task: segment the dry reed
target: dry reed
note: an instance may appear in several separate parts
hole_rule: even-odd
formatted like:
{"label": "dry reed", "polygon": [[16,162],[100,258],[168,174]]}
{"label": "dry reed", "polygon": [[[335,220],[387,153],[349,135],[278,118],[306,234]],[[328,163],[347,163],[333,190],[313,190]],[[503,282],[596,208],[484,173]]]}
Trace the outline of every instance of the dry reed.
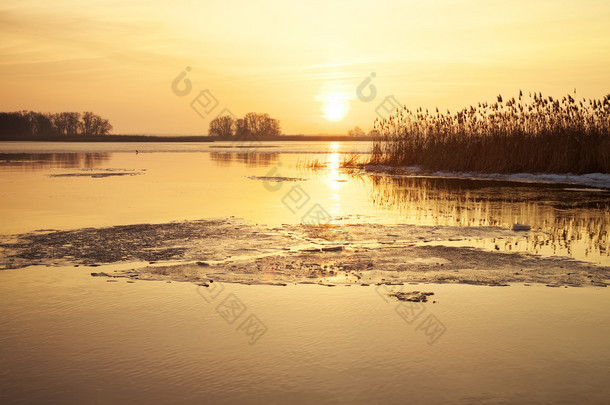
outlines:
{"label": "dry reed", "polygon": [[541,93],[531,93],[527,99],[520,90],[518,97],[504,101],[500,94],[495,103],[480,103],[476,106],[471,106],[455,113],[430,112],[426,109],[409,110],[406,106],[387,119],[374,122],[378,135],[373,142],[373,150],[369,164],[379,164],[395,166],[420,166],[425,169],[493,173],[517,173],[521,172],[544,173],[610,173],[610,94],[599,100],[577,100],[569,94],[560,99],[543,97]]}

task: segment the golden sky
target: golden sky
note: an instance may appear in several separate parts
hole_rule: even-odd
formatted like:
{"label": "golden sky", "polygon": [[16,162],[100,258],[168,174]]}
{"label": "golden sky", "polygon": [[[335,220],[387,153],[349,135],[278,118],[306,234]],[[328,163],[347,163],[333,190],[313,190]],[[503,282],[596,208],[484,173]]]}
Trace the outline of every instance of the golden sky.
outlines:
{"label": "golden sky", "polygon": [[[454,109],[494,98],[496,94],[516,95],[521,88],[558,96],[577,89],[579,96],[599,98],[610,92],[610,1],[562,1],[558,0],[384,1],[333,0],[300,2],[278,1],[99,1],[4,1],[0,7],[0,111],[31,110],[47,112],[91,110],[109,119],[116,133],[205,134],[210,120],[225,108],[238,117],[248,112],[266,112],[280,120],[284,134],[344,133],[353,126],[371,129],[379,104],[391,95],[403,105]],[[172,91],[172,82],[189,65],[190,93],[180,97]],[[375,95],[365,86],[363,100],[357,97],[357,86],[374,72]],[[199,95],[206,89],[219,102],[207,101]],[[203,103],[195,104],[201,115],[190,106],[194,99]]]}

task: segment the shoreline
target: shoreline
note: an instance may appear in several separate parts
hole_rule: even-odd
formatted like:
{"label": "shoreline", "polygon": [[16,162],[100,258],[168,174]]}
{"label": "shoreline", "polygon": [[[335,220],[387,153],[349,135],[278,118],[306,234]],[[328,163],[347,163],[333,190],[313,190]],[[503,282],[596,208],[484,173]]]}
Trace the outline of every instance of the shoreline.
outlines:
{"label": "shoreline", "polygon": [[518,173],[490,173],[424,170],[418,166],[402,166],[372,165],[366,165],[361,169],[371,176],[376,174],[393,176],[422,177],[440,178],[466,180],[512,182],[516,183],[537,184],[566,185],[580,185],[591,187],[593,192],[596,188],[600,188],[606,191],[610,189],[610,174],[604,173],[586,173],[582,174],[564,173],[530,173],[526,172]]}
{"label": "shoreline", "polygon": [[[584,186],[591,188],[585,191],[610,191],[610,173],[538,173],[532,172],[510,173],[503,173],[433,170],[426,170],[418,166],[397,166],[361,163],[357,163],[349,164],[340,167],[347,172],[359,171],[369,176],[410,177],[435,178],[515,183],[575,186]],[[126,137],[122,135],[106,135],[98,139],[79,137],[69,140],[65,139],[45,140],[4,140],[0,142],[6,145],[22,143],[42,143],[59,144],[64,143],[74,145],[83,144],[89,142],[99,144],[132,144],[143,143],[141,153],[199,153],[208,151],[196,150],[173,150],[151,151],[143,145],[156,142],[169,144],[190,143],[197,143],[208,144],[208,148],[214,148],[221,149],[220,153],[269,154],[290,154],[294,153],[327,155],[331,152],[305,151],[290,152],[282,149],[277,150],[275,145],[220,145],[215,142],[233,143],[229,140],[221,140],[205,136],[167,137],[161,137],[142,135],[126,136],[133,139],[114,140],[107,137]],[[304,142],[319,141],[356,142],[368,142],[367,138],[322,137],[312,136],[282,136],[271,139],[261,139],[260,143],[273,142]],[[12,149],[9,146],[7,151],[0,151],[1,155],[32,153],[39,154],[70,153],[78,153],[82,150],[72,150],[61,152],[55,149],[51,150],[27,151]],[[357,151],[359,152],[342,151],[337,153],[346,156],[349,160],[349,155],[368,156],[370,152]],[[124,150],[103,150],[99,151],[82,149],[83,153],[112,153],[127,152]],[[8,157],[4,156],[5,162]]]}
{"label": "shoreline", "polygon": [[171,143],[178,142],[241,142],[246,143],[284,141],[290,142],[311,141],[340,141],[353,142],[372,141],[374,137],[350,137],[342,135],[284,135],[243,140],[235,139],[224,139],[213,136],[201,135],[180,135],[174,136],[152,135],[129,135],[114,134],[110,135],[103,135],[89,136],[85,135],[36,138],[0,139],[0,142],[102,142],[167,142]]}

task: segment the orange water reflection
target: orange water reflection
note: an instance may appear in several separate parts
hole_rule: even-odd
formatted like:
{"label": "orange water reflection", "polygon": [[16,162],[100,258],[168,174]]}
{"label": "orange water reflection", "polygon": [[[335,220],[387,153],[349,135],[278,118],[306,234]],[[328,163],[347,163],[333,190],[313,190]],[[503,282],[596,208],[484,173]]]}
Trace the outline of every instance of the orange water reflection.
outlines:
{"label": "orange water reflection", "polygon": [[222,166],[226,166],[235,163],[243,163],[250,167],[267,166],[275,164],[279,158],[279,154],[275,153],[230,153],[210,152],[210,159],[215,163]]}
{"label": "orange water reflection", "polygon": [[110,153],[67,152],[69,153],[0,153],[0,168],[5,169],[32,170],[38,170],[50,168],[93,168],[98,167],[110,159]]}
{"label": "orange water reflection", "polygon": [[[609,264],[608,233],[610,226],[610,201],[608,190],[575,190],[556,185],[537,185],[488,181],[360,175],[350,174],[339,166],[346,155],[329,145],[326,153],[314,155],[326,167],[320,170],[309,170],[299,167],[299,161],[308,161],[311,155],[297,153],[223,152],[103,153],[70,152],[66,153],[24,153],[4,154],[0,160],[0,234],[27,232],[38,229],[66,229],[234,216],[269,226],[301,222],[304,213],[314,206],[320,206],[334,218],[375,223],[403,223],[423,225],[498,226],[509,228],[516,222],[531,225],[536,232],[530,232],[528,238],[516,237],[512,240],[490,241],[483,247],[476,241],[464,241],[464,245],[511,251],[566,256],[604,264]],[[296,186],[307,196],[307,205],[300,210],[291,210],[286,203],[286,194]],[[266,187],[260,176],[284,176],[298,179],[278,183],[272,188]],[[87,177],[90,172],[137,174],[103,178]],[[56,175],[78,175],[78,177],[60,177]]]}
{"label": "orange water reflection", "polygon": [[504,241],[496,243],[495,249],[525,251],[538,254],[563,255],[578,258],[588,258],[595,261],[608,263],[610,252],[608,248],[608,234],[610,227],[610,192],[602,190],[573,190],[554,185],[540,185],[455,179],[375,176],[368,181],[371,202],[384,209],[399,212],[406,223],[459,226],[496,226],[509,228],[516,223],[531,225],[533,231],[524,242]]}

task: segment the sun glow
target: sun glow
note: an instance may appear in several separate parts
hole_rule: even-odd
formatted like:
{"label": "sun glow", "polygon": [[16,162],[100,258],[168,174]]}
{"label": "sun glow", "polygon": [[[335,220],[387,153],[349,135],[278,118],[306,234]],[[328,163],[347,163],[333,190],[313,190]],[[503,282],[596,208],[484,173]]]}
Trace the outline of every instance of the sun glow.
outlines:
{"label": "sun glow", "polygon": [[346,108],[342,103],[338,102],[332,102],[325,105],[323,108],[325,118],[331,121],[338,121],[345,117],[346,113]]}
{"label": "sun glow", "polygon": [[[0,89],[0,111],[92,111],[110,120],[116,134],[151,134],[202,135],[208,132],[209,121],[225,109],[238,118],[251,111],[268,114],[279,120],[283,133],[311,135],[344,133],[357,126],[368,132],[387,106],[375,111],[390,94],[402,105],[456,111],[477,102],[495,102],[496,95],[538,90],[549,96],[561,96],[577,87],[579,96],[594,99],[603,98],[610,87],[610,23],[610,1],[590,0],[562,2],[558,8],[552,0],[500,2],[475,0],[426,2],[383,0],[370,7],[365,2],[343,1],[298,3],[285,1],[252,2],[210,1],[203,7],[197,2],[135,1],[124,7],[116,7],[116,1],[98,0],[83,8],[78,0],[64,0],[59,8],[46,0],[0,3]],[[167,90],[177,77],[184,96]],[[207,110],[204,121],[195,106]],[[566,21],[570,21],[570,35],[564,35]],[[203,8],[206,14],[205,25],[200,21]],[[319,29],[311,30],[313,19]]]}
{"label": "sun glow", "polygon": [[330,94],[325,97],[321,109],[323,113],[324,118],[330,121],[340,121],[348,114],[349,106],[345,98],[342,94],[334,93],[335,94]]}

